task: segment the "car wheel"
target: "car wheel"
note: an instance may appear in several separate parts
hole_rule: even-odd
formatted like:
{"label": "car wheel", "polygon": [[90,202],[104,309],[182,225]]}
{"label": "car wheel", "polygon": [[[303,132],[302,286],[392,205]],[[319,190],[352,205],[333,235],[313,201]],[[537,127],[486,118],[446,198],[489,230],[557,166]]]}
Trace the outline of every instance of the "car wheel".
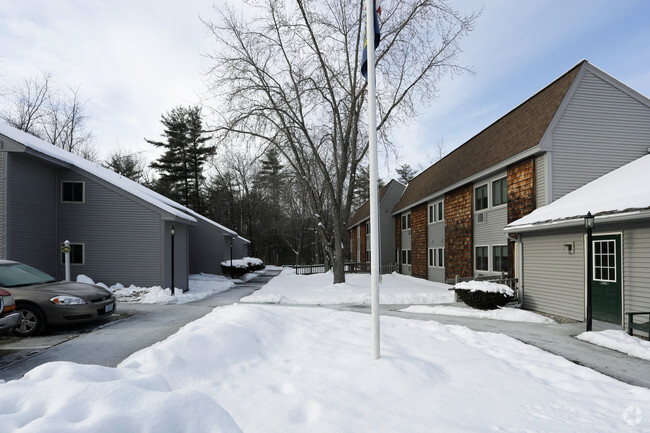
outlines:
{"label": "car wheel", "polygon": [[45,326],[45,322],[43,314],[37,307],[30,305],[26,305],[17,305],[16,310],[20,315],[18,326],[13,330],[13,334],[22,337],[35,336],[42,332]]}

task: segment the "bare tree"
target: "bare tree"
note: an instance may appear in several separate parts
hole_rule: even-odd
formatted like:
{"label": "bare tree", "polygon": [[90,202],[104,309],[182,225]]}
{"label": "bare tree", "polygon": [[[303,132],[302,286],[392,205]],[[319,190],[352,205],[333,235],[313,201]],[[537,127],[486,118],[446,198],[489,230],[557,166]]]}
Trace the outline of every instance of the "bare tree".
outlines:
{"label": "bare tree", "polygon": [[64,93],[57,89],[49,73],[43,73],[42,77],[35,77],[26,79],[21,87],[16,87],[9,91],[6,96],[7,104],[0,114],[0,118],[16,128],[45,140],[56,146],[77,154],[90,160],[97,160],[97,151],[92,144],[92,135],[87,128],[88,118],[85,113],[85,102],[80,98],[79,90],[70,88]]}
{"label": "bare tree", "polygon": [[[214,36],[216,45],[210,56],[214,64],[209,73],[212,93],[218,101],[216,111],[220,117],[216,129],[225,139],[235,134],[241,140],[247,139],[276,147],[289,163],[294,174],[308,191],[312,212],[320,218],[319,233],[326,255],[333,263],[334,283],[345,282],[344,266],[346,234],[354,192],[356,170],[367,153],[366,101],[367,85],[360,73],[359,64],[364,34],[364,0],[242,0],[253,11],[251,19],[246,19],[231,7],[222,8],[220,23],[205,22]],[[477,15],[457,13],[445,0],[404,0],[390,3],[383,11],[382,40],[377,55],[377,80],[378,130],[384,144],[389,144],[386,132],[394,123],[408,121],[416,112],[416,107],[431,100],[436,95],[437,83],[444,74],[465,71],[455,62],[461,37],[471,30]]]}

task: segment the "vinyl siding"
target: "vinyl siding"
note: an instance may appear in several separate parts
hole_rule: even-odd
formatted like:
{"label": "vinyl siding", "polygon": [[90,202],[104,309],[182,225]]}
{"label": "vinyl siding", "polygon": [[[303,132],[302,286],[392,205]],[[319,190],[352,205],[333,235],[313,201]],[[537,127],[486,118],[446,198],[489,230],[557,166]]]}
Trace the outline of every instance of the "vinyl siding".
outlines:
{"label": "vinyl siding", "polygon": [[[197,224],[191,227],[190,234],[190,246],[191,250],[190,271],[192,274],[201,272],[215,274],[222,274],[221,263],[222,262],[230,259],[230,255],[231,235],[200,219]],[[233,258],[238,259],[244,257],[240,253],[242,241],[236,239],[233,244]]]}
{"label": "vinyl siding", "polygon": [[535,183],[536,205],[536,209],[550,203],[546,200],[548,200],[547,188],[547,175],[546,171],[547,167],[546,158],[547,160],[547,154],[543,154],[535,158]]}
{"label": "vinyl siding", "polygon": [[56,219],[57,210],[56,201],[56,167],[52,165],[29,157],[22,153],[6,153],[8,173],[7,182],[9,186],[7,194],[7,237],[6,258],[26,263],[52,275],[56,275],[56,262],[59,249],[57,242]]}
{"label": "vinyl siding", "polygon": [[650,108],[641,103],[591,72],[587,71],[565,109],[552,133],[552,201],[556,200],[571,191],[613,170],[646,154],[650,143]]}
{"label": "vinyl siding", "polygon": [[[72,265],[71,270],[73,280],[79,274],[85,274],[94,280],[110,284],[120,283],[144,286],[162,285],[162,257],[164,250],[162,246],[163,227],[161,215],[133,197],[120,193],[100,182],[71,170],[62,170],[55,181],[50,184],[55,187],[59,213],[59,241],[68,240],[73,243],[85,243],[85,265]],[[60,203],[61,181],[85,181],[85,203]],[[64,275],[64,268],[58,259],[57,274],[60,278]],[[182,245],[176,242],[177,251],[182,251]],[[181,227],[177,224],[177,231]],[[179,275],[176,280],[181,281]]]}
{"label": "vinyl siding", "polygon": [[[524,308],[549,313],[580,321],[584,320],[584,235],[568,232],[562,232],[553,234],[523,234],[523,241],[524,247],[523,272]],[[575,248],[575,254],[568,254],[563,250],[566,243],[572,243]]]}
{"label": "vinyl siding", "polygon": [[[444,220],[428,224],[427,233],[428,244],[427,247],[427,261],[430,248],[445,248],[445,224]],[[445,271],[444,267],[428,267],[428,279],[437,282],[445,282]]]}
{"label": "vinyl siding", "polygon": [[[645,311],[650,311],[650,227],[646,224],[636,224],[629,229],[625,230],[623,236],[623,250],[624,312]],[[624,320],[628,320],[625,316]]]}
{"label": "vinyl siding", "polygon": [[0,258],[4,259],[7,255],[7,193],[7,169],[6,165],[7,157],[5,152],[0,151]]}

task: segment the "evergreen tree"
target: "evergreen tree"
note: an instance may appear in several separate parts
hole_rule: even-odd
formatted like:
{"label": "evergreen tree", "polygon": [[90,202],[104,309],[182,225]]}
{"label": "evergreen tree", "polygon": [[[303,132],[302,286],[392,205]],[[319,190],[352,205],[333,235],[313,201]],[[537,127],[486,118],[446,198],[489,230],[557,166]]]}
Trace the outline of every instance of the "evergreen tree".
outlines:
{"label": "evergreen tree", "polygon": [[397,167],[396,172],[399,176],[398,180],[404,184],[408,184],[417,174],[417,170],[413,169],[407,164],[403,164],[398,168]]}
{"label": "evergreen tree", "polygon": [[200,106],[186,107],[180,106],[173,109],[166,115],[161,116],[161,122],[165,128],[162,136],[166,138],[166,141],[145,140],[149,143],[166,150],[158,160],[150,164],[150,167],[159,171],[160,176],[156,184],[156,190],[160,193],[175,200],[199,213],[203,212],[202,186],[205,179],[203,175],[203,166],[207,160],[215,152],[215,146],[209,146],[205,143],[212,138],[203,130]]}

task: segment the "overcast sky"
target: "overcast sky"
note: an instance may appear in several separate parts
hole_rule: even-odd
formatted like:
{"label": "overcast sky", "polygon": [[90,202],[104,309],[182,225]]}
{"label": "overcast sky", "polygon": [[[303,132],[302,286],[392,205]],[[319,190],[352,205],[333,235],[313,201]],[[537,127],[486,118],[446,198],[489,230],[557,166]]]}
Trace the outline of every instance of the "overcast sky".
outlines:
{"label": "overcast sky", "polygon": [[[78,87],[82,97],[88,100],[86,108],[95,141],[104,158],[113,149],[143,152],[151,160],[157,153],[143,138],[158,139],[161,132],[160,116],[175,106],[197,103],[205,90],[202,75],[210,63],[200,54],[210,48],[211,40],[199,18],[216,19],[211,0],[121,0],[103,1],[81,0],[0,0],[0,86],[8,88],[47,71],[60,86]],[[396,134],[400,141],[402,162],[423,170],[437,154],[436,144],[443,144],[445,153],[453,150],[584,59],[645,95],[650,96],[650,3],[644,0],[457,0],[453,4],[460,10],[484,9],[475,29],[462,43],[464,52],[458,62],[472,67],[476,73],[442,81],[439,98],[421,110],[421,116]],[[395,176],[384,168],[382,177]],[[390,7],[390,1],[383,0],[383,8]]]}

